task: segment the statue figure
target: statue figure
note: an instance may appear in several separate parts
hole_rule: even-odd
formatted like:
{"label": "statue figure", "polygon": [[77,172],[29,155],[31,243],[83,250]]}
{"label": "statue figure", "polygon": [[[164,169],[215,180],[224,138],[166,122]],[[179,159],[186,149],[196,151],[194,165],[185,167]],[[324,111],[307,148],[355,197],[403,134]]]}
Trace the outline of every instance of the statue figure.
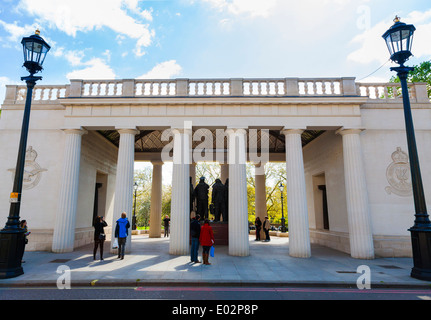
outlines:
{"label": "statue figure", "polygon": [[205,178],[201,177],[199,182],[197,186],[195,188],[193,192],[193,199],[197,199],[197,207],[196,214],[200,216],[201,220],[209,219],[208,218],[208,197],[209,185],[205,183]]}
{"label": "statue figure", "polygon": [[191,214],[194,210],[194,201],[193,192],[194,190],[192,181],[192,177],[190,177],[190,212]]}
{"label": "statue figure", "polygon": [[225,208],[226,203],[225,196],[226,198],[225,188],[220,179],[216,179],[214,184],[212,187],[212,203],[214,206],[214,212],[215,220],[213,221],[217,222],[220,221],[221,216],[223,217],[223,221],[225,222],[226,216],[225,212],[226,210],[226,206]]}
{"label": "statue figure", "polygon": [[223,221],[227,222],[228,221],[229,209],[229,179],[227,178],[225,182],[224,188],[225,196],[225,200],[224,198],[225,204],[225,210],[223,214]]}

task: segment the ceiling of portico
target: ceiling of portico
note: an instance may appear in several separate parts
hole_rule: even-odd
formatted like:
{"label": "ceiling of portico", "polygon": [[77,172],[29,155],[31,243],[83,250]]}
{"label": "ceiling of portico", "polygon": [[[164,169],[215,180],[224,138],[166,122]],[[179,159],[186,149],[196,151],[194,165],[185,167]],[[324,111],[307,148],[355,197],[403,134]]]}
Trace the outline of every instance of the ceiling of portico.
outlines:
{"label": "ceiling of portico", "polygon": [[[148,152],[161,152],[164,147],[173,139],[169,136],[169,132],[160,130],[141,130],[140,133],[135,136],[135,152],[145,153]],[[251,142],[256,144],[258,153],[261,151],[262,139],[268,139],[268,147],[270,153],[285,153],[285,136],[278,130],[269,130],[263,133],[261,130],[248,129],[248,135],[249,147]],[[220,149],[220,146],[224,145],[224,149],[227,149],[227,136],[218,134],[216,130],[202,129],[193,130],[193,140],[199,140],[192,143],[194,150],[197,146],[203,148],[204,144],[212,141],[213,149]],[[98,132],[109,141],[116,146],[119,147],[120,134],[115,130],[99,130]],[[320,130],[305,130],[302,134],[302,145],[303,147],[326,131]],[[221,139],[224,140],[223,145]],[[162,137],[165,133],[167,135]]]}

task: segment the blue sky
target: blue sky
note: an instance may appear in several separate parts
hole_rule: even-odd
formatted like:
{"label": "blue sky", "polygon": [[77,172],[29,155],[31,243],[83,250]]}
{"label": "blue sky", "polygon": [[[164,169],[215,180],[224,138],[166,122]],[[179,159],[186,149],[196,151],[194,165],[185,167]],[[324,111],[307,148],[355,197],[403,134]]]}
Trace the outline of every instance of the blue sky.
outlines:
{"label": "blue sky", "polygon": [[[40,29],[41,35],[52,47],[45,62],[43,74],[43,84],[65,84],[72,78],[95,79],[118,78],[219,78],[242,77],[332,77],[351,76],[361,79],[374,71],[388,59],[388,53],[381,35],[392,25],[392,20],[396,14],[402,17],[402,21],[415,24],[417,30],[413,47],[414,56],[410,64],[429,59],[431,55],[431,46],[429,42],[431,31],[431,5],[429,0],[377,0],[373,1],[357,0],[174,0],[146,1],[142,0],[0,0],[0,83],[2,87],[7,83],[20,83],[20,77],[27,74],[22,65],[21,38],[32,34],[36,28]],[[387,80],[391,75],[388,64],[365,81]],[[4,95],[2,89],[0,98],[2,102]]]}

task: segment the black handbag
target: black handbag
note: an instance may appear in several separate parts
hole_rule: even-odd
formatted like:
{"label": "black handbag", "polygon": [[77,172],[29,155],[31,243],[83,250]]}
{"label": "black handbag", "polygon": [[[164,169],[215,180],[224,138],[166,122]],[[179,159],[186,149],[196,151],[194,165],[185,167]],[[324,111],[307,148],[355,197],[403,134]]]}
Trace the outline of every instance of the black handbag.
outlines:
{"label": "black handbag", "polygon": [[106,239],[106,235],[101,233],[99,236],[99,240],[105,240]]}

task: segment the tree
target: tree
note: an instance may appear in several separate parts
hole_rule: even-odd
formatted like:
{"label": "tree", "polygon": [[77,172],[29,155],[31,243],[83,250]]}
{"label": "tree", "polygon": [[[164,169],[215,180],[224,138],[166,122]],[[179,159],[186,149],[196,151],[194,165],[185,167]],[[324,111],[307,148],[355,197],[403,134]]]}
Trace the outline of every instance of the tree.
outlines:
{"label": "tree", "polygon": [[146,167],[141,170],[136,170],[134,173],[134,180],[138,184],[136,204],[136,219],[138,227],[143,227],[148,226],[150,214],[151,196],[152,173],[152,169],[150,167]]}
{"label": "tree", "polygon": [[[407,80],[409,82],[423,82],[427,83],[427,88],[428,96],[431,100],[431,61],[424,61],[419,64],[420,65],[415,65],[413,71],[409,72]],[[392,77],[389,82],[395,83],[399,83],[400,81],[398,77],[399,76],[392,76]]]}
{"label": "tree", "polygon": [[[281,193],[279,187],[280,182],[285,185],[286,179],[286,169],[284,163],[267,163],[265,166],[266,194],[267,214],[271,221],[276,224],[281,223]],[[254,164],[247,164],[247,194],[248,198],[249,220],[250,223],[254,223],[255,217],[255,179]],[[286,207],[284,207],[285,219],[287,216],[287,212]],[[284,201],[286,198],[286,191],[284,191]],[[286,220],[287,225],[287,218]]]}

